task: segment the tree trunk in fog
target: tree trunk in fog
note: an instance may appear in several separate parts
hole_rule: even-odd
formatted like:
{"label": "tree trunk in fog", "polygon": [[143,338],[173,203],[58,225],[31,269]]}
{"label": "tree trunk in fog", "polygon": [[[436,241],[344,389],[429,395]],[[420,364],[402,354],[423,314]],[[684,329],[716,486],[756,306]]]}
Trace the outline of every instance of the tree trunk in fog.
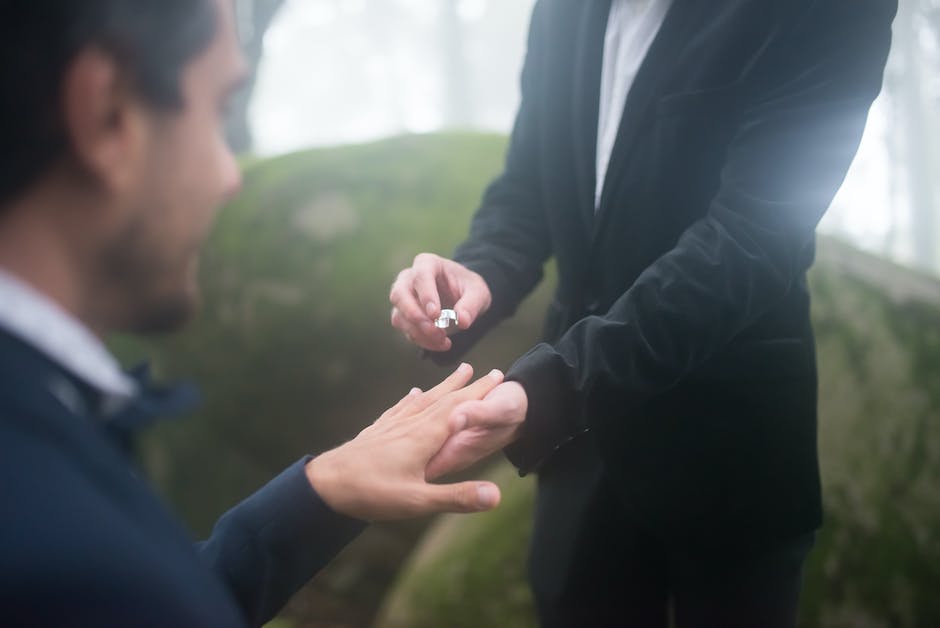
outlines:
{"label": "tree trunk in fog", "polygon": [[367,34],[375,49],[382,59],[389,88],[383,83],[380,88],[385,90],[390,115],[394,122],[396,132],[401,133],[407,129],[407,106],[404,100],[404,90],[398,88],[398,71],[395,60],[396,43],[395,38],[401,31],[403,22],[408,23],[408,17],[403,17],[401,7],[386,0],[369,3],[364,19]]}
{"label": "tree trunk in fog", "polygon": [[905,161],[910,199],[913,254],[917,264],[935,270],[938,259],[935,251],[937,244],[934,176],[937,172],[935,154],[936,149],[930,140],[933,136],[932,119],[928,111],[928,100],[925,90],[925,79],[931,74],[923,71],[925,53],[919,42],[921,31],[917,22],[919,11],[919,0],[901,0],[895,22],[895,43],[898,47],[903,75],[899,83],[899,91],[897,95],[902,134],[906,156]]}
{"label": "tree trunk in fog", "polygon": [[226,123],[226,134],[228,141],[234,152],[239,153],[250,151],[253,142],[248,121],[248,109],[257,78],[257,71],[263,52],[263,43],[264,35],[278,11],[284,3],[284,0],[236,0],[239,31],[243,51],[250,67],[250,74],[245,86],[234,98],[230,115]]}
{"label": "tree trunk in fog", "polygon": [[926,17],[931,28],[932,29],[934,38],[937,44],[940,44],[940,1],[934,0],[928,0],[926,9],[925,10]]}
{"label": "tree trunk in fog", "polygon": [[457,10],[458,0],[443,0],[441,8],[441,49],[443,54],[442,65],[444,93],[444,126],[466,128],[472,125],[473,119],[469,70],[465,54],[462,26]]}

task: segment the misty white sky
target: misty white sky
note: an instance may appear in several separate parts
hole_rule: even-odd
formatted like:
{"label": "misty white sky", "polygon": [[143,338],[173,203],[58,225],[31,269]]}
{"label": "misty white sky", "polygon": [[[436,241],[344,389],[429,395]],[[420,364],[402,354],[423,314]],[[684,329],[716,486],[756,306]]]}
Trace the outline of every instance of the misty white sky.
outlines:
{"label": "misty white sky", "polygon": [[[258,153],[269,155],[311,146],[356,142],[407,132],[426,132],[441,128],[443,120],[446,68],[441,50],[446,36],[440,25],[441,0],[329,1],[289,0],[264,38],[265,52],[250,116]],[[532,0],[460,0],[456,7],[461,21],[471,110],[471,127],[508,132],[518,100],[517,85]]]}
{"label": "misty white sky", "polygon": [[[446,67],[439,0],[387,0],[381,3],[364,0],[289,0],[264,38],[265,53],[250,114],[258,154],[272,155],[310,147],[367,141],[401,133],[435,131],[444,125]],[[525,36],[533,0],[459,0],[458,7],[466,65],[470,128],[509,133],[518,99],[518,75],[524,53]],[[885,141],[888,130],[887,109],[880,101],[873,109],[861,149],[846,182],[820,228],[824,231],[843,235],[860,246],[878,252],[888,251],[904,262],[906,246],[895,234],[906,232],[904,212],[895,207],[903,198],[903,190],[892,188]]]}

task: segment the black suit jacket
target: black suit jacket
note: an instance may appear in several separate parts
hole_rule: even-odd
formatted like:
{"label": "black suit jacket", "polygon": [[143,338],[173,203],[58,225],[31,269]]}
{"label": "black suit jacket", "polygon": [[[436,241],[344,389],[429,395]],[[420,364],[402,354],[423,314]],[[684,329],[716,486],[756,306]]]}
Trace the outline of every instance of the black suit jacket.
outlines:
{"label": "black suit jacket", "polygon": [[[816,441],[816,372],[805,274],[814,257],[814,229],[838,189],[860,141],[869,106],[880,90],[896,0],[675,0],[629,94],[597,214],[594,210],[595,152],[601,62],[609,1],[539,0],[534,10],[522,80],[522,99],[502,175],[492,183],[455,258],[483,275],[493,294],[493,305],[476,329],[455,340],[454,355],[465,349],[494,322],[510,314],[540,279],[544,262],[554,256],[560,281],[546,323],[545,340],[516,362],[507,375],[526,388],[530,408],[521,440],[506,451],[522,471],[541,470],[540,516],[555,517],[554,544],[570,543],[563,530],[589,487],[571,477],[604,478],[615,486],[626,509],[675,542],[694,548],[757,545],[815,528],[821,517]],[[580,447],[591,451],[572,463],[566,449]]]}
{"label": "black suit jacket", "polygon": [[15,626],[258,626],[275,615],[288,598],[362,529],[361,524],[334,513],[316,496],[305,476],[303,459],[220,519],[208,541],[195,545],[138,473],[123,448],[126,434],[89,411],[95,394],[67,372],[24,343],[0,331],[0,624]]}

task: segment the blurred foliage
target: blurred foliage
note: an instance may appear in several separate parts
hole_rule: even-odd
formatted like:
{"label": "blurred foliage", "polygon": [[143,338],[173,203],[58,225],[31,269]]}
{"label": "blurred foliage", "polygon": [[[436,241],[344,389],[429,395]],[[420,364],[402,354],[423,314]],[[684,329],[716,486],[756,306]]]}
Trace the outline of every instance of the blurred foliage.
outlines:
{"label": "blurred foliage", "polygon": [[[165,378],[191,378],[201,383],[206,399],[197,416],[158,428],[144,444],[143,457],[156,482],[199,535],[204,535],[219,514],[299,456],[328,448],[354,435],[414,385],[429,387],[446,375],[393,333],[388,322],[388,288],[397,273],[422,249],[447,254],[462,237],[484,184],[502,167],[503,137],[447,134],[402,137],[367,145],[315,150],[246,165],[245,194],[222,214],[206,250],[201,271],[204,299],[201,315],[182,335],[145,343],[120,338],[115,345],[126,360],[148,355]],[[820,445],[828,519],[807,567],[802,625],[832,628],[940,626],[940,301],[940,283],[822,238],[819,261],[811,276],[821,375]],[[516,479],[501,465],[492,473],[505,492],[501,509],[485,515],[440,518],[399,575],[400,566],[421,538],[429,520],[371,527],[291,603],[285,614],[294,626],[368,626],[397,574],[394,592],[385,602],[382,627],[532,626],[531,600],[522,580],[532,498],[532,481]],[[513,319],[500,327],[469,358],[480,372],[506,366],[538,338],[550,279]]]}

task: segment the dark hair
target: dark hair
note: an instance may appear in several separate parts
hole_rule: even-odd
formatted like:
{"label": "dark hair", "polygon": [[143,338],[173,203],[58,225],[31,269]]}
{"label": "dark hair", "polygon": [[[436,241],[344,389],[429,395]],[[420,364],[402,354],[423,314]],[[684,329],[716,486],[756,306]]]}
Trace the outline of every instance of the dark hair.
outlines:
{"label": "dark hair", "polygon": [[75,56],[87,46],[97,46],[113,55],[144,101],[155,107],[169,109],[181,107],[180,76],[185,65],[207,47],[215,33],[216,15],[210,0],[0,0],[0,209],[21,194],[68,149],[61,106],[64,75]]}

